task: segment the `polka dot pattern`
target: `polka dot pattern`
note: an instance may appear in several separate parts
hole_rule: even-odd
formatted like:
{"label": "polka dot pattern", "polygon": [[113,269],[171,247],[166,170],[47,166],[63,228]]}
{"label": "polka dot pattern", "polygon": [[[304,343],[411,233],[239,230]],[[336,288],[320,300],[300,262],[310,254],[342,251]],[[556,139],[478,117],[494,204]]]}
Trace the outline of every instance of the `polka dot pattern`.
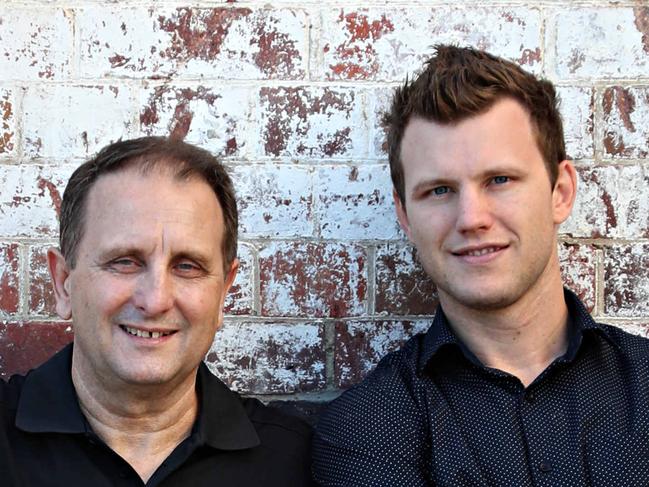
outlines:
{"label": "polka dot pattern", "polygon": [[595,323],[576,296],[565,290],[571,318],[571,337],[567,352],[556,360],[526,389],[516,377],[481,365],[477,359],[453,334],[443,313],[439,310],[428,332],[414,337],[400,350],[385,357],[366,379],[334,401],[321,418],[314,440],[313,467],[315,478],[322,486],[545,486],[560,487],[597,486],[649,486],[649,340],[629,334],[615,327]]}

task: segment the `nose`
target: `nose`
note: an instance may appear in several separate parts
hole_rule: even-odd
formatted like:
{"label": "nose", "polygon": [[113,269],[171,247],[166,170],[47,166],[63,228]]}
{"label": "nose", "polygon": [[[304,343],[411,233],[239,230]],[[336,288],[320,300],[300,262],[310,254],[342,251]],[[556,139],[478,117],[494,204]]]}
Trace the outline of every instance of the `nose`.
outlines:
{"label": "nose", "polygon": [[458,199],[456,227],[459,232],[463,233],[480,231],[488,229],[492,225],[493,221],[492,209],[488,197],[478,189],[474,188],[467,188],[460,191]]}
{"label": "nose", "polygon": [[172,279],[164,269],[149,268],[138,278],[137,288],[134,294],[134,304],[145,316],[150,317],[158,316],[165,313],[173,306],[174,297]]}

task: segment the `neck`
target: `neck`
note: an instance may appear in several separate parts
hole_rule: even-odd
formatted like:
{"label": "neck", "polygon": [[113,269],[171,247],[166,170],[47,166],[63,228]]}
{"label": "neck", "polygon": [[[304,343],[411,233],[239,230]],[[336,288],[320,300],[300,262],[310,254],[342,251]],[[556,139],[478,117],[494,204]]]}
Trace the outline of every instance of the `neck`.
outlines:
{"label": "neck", "polygon": [[568,341],[568,312],[564,297],[560,276],[557,270],[556,277],[545,283],[536,283],[540,288],[532,289],[514,303],[506,307],[498,309],[481,310],[466,308],[440,292],[440,301],[453,330],[463,342],[485,366],[506,372],[517,377],[524,386],[528,386],[553,361],[567,351]]}
{"label": "neck", "polygon": [[73,356],[72,378],[81,409],[93,430],[109,447],[127,461],[145,483],[179,443],[189,436],[197,415],[198,403],[195,390],[196,374],[194,374],[179,387],[162,387],[157,385],[135,386],[123,383],[120,387],[110,386],[94,375],[85,373],[82,367],[76,367]]}

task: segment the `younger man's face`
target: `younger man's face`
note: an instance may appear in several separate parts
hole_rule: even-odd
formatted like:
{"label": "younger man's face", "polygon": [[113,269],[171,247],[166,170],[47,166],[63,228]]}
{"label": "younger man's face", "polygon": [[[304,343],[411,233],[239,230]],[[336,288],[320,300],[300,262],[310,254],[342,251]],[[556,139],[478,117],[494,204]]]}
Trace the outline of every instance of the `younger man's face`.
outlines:
{"label": "younger man's face", "polygon": [[414,117],[406,127],[402,143],[401,153],[405,182],[405,208],[395,196],[400,223],[418,250],[420,260],[437,285],[441,300],[474,309],[496,309],[511,305],[551,277],[549,270],[556,261],[556,229],[569,215],[574,197],[574,185],[567,189],[565,182],[574,181],[574,169],[566,160],[560,164],[557,185],[553,188],[542,156],[537,146],[529,116],[518,102],[505,97],[486,112],[453,125],[444,125]]}

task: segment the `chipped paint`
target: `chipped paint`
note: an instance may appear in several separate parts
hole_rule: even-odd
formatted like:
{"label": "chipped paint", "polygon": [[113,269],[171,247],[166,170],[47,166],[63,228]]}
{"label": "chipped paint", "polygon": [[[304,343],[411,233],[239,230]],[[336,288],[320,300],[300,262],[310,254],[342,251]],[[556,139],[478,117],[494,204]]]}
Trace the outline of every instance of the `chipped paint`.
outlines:
{"label": "chipped paint", "polygon": [[294,323],[290,324],[274,323],[227,323],[216,335],[214,342],[207,356],[207,363],[211,370],[235,390],[245,393],[287,393],[320,389],[325,386],[324,363],[325,358],[322,329],[317,325]]}
{"label": "chipped paint", "polygon": [[328,317],[358,316],[365,311],[367,295],[366,258],[365,252],[359,245],[346,245],[338,243],[289,243],[278,242],[270,243],[259,252],[260,287],[262,314],[269,316],[305,316]]}
{"label": "chipped paint", "polygon": [[606,153],[615,157],[637,157],[642,158],[649,156],[649,127],[645,122],[649,116],[649,89],[632,87],[626,88],[618,86],[606,88],[602,99],[603,113],[604,137],[603,142]]}

